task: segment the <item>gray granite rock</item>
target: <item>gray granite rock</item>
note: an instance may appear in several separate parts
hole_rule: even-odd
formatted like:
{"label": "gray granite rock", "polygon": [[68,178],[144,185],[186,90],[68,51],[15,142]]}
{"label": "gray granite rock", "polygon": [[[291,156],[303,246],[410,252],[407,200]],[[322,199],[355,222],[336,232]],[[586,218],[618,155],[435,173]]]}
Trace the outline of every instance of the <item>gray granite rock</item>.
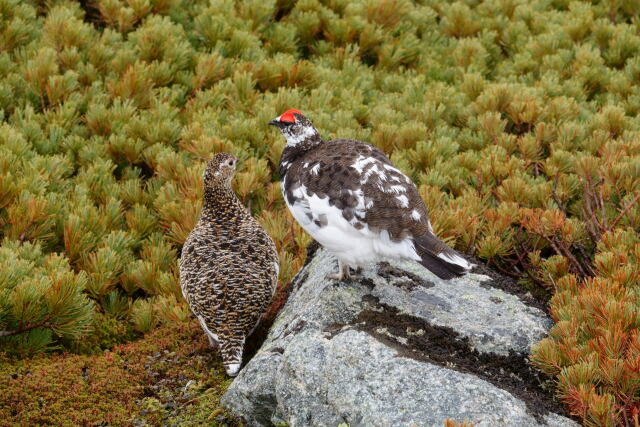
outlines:
{"label": "gray granite rock", "polygon": [[[269,425],[283,422],[291,426],[336,426],[344,422],[351,426],[441,426],[446,418],[462,421],[469,420],[481,426],[511,425],[526,426],[569,426],[575,423],[531,401],[531,394],[523,392],[517,384],[508,384],[511,375],[523,375],[502,371],[526,365],[524,358],[531,346],[545,335],[552,322],[541,310],[528,306],[515,296],[490,286],[493,281],[487,276],[472,274],[449,281],[442,281],[419,265],[408,262],[398,262],[367,269],[347,283],[327,280],[326,275],[336,270],[336,260],[325,251],[319,249],[307,266],[296,275],[290,298],[276,319],[263,346],[235,380],[221,402],[252,425]],[[505,386],[492,373],[506,380]],[[494,360],[500,362],[494,367],[488,366]]]}

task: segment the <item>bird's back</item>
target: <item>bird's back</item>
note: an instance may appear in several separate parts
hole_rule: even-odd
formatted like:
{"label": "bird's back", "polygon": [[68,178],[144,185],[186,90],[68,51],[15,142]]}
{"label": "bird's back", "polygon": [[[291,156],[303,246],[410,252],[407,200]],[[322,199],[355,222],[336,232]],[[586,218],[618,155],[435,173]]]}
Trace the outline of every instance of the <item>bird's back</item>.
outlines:
{"label": "bird's back", "polygon": [[278,258],[274,243],[270,237],[248,213],[236,221],[217,224],[215,220],[201,219],[189,236],[184,246],[180,265],[182,290],[184,295],[195,314],[204,318],[212,329],[230,328],[234,333],[245,335],[254,327],[262,314],[267,310],[277,283],[278,269]]}
{"label": "bird's back", "polygon": [[400,240],[410,235],[422,235],[430,228],[426,207],[412,181],[392,164],[386,155],[379,149],[361,141],[344,139],[339,139],[322,143],[292,162],[286,176],[283,189],[289,205],[294,205],[298,188],[302,185],[309,196],[316,195],[322,199],[328,196],[330,204],[340,209],[344,218],[356,227],[366,227],[373,232],[387,231],[393,240]]}

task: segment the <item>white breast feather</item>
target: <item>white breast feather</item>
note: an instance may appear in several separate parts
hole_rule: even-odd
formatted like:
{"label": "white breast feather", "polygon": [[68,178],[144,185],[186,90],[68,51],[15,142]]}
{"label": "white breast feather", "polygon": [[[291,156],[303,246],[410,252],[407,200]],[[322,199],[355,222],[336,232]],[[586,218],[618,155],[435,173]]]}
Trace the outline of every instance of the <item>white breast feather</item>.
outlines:
{"label": "white breast feather", "polygon": [[[372,206],[371,202],[365,204],[365,198],[361,189],[351,192],[357,197],[358,203],[355,209],[356,218],[348,222],[343,216],[341,210],[329,204],[328,197],[320,198],[315,194],[310,197],[305,186],[301,185],[291,192],[296,199],[292,206],[285,196],[287,205],[295,218],[308,233],[323,246],[345,263],[353,267],[362,266],[379,261],[386,258],[408,258],[416,260],[420,260],[411,239],[405,239],[399,242],[392,241],[387,231],[377,232],[372,232],[365,223],[361,230],[354,227],[359,217],[363,217],[366,209]],[[326,226],[319,226],[314,221],[321,218],[326,219]]]}

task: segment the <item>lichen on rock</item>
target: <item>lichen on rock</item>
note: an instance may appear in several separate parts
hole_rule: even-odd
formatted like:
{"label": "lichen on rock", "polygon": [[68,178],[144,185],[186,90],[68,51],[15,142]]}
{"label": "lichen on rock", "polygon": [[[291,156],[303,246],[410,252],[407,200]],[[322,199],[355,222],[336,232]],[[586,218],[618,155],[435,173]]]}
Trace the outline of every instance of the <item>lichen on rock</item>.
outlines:
{"label": "lichen on rock", "polygon": [[325,276],[336,268],[335,258],[321,248],[294,279],[289,300],[276,319],[263,346],[242,371],[223,398],[222,403],[253,426],[284,422],[290,426],[303,425],[441,425],[445,419],[469,420],[482,425],[574,425],[573,421],[564,417],[562,407],[543,386],[545,379],[528,364],[527,355],[532,345],[545,336],[551,322],[543,311],[527,304],[517,296],[491,286],[492,278],[473,273],[459,279],[443,281],[421,267],[409,262],[386,263],[364,270],[347,283],[327,280]]}

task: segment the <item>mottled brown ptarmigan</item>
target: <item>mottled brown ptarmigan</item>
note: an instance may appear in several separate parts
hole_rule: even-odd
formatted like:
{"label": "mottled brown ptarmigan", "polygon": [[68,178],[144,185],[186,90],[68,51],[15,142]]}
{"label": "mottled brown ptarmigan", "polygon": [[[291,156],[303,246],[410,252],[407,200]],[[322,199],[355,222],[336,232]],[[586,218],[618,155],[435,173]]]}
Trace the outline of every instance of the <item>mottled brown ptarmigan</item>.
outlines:
{"label": "mottled brown ptarmigan", "polygon": [[219,347],[226,372],[230,376],[236,376],[240,369],[245,340],[268,308],[276,286],[279,266],[277,253],[273,240],[245,208],[231,188],[231,182],[236,166],[236,158],[226,153],[218,153],[209,161],[204,173],[204,200],[200,218],[184,244],[180,261],[180,281],[183,294],[208,337],[212,347]]}
{"label": "mottled brown ptarmigan", "polygon": [[470,263],[435,235],[428,217],[427,209],[414,183],[394,165],[382,151],[364,142],[350,139],[323,140],[311,122],[299,110],[289,110],[270,122],[281,130],[287,142],[281,158],[280,171],[285,202],[295,218],[310,235],[339,259],[339,272],[330,278],[339,279],[349,275],[349,267],[361,267],[390,258],[415,260],[442,279],[450,279],[463,274],[471,268]]}

